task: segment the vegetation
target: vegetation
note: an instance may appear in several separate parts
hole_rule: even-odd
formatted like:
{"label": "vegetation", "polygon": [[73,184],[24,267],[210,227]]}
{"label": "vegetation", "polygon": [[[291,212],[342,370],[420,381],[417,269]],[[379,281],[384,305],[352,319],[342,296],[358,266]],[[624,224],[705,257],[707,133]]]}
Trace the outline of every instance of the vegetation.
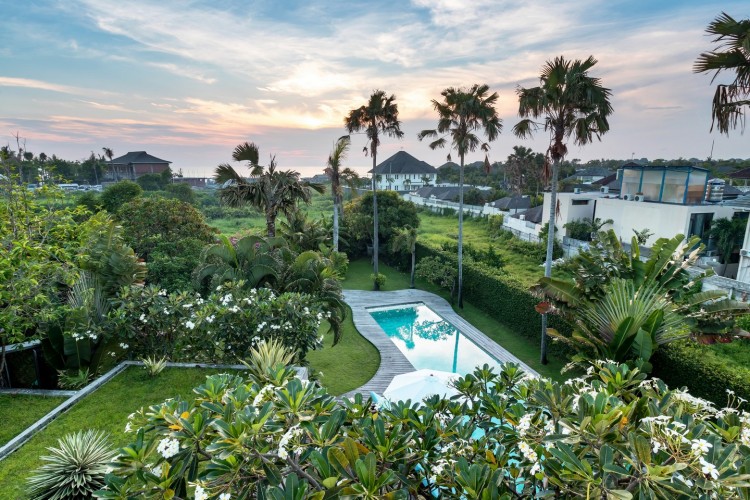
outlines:
{"label": "vegetation", "polygon": [[706,30],[707,34],[715,37],[712,41],[719,44],[714,51],[701,53],[694,65],[694,73],[714,73],[713,81],[723,71],[734,72],[734,81],[730,84],[721,84],[717,85],[712,104],[712,128],[715,124],[720,133],[728,134],[730,129],[734,129],[740,126],[744,129],[745,108],[750,105],[750,19],[736,20],[726,13],[721,14],[709,24]]}
{"label": "vegetation", "polygon": [[57,447],[49,448],[50,455],[43,456],[39,459],[45,462],[29,480],[29,495],[34,500],[71,500],[81,498],[91,498],[93,494],[104,486],[104,478],[109,470],[109,464],[116,454],[112,451],[105,434],[97,431],[89,430],[66,435],[59,440]]}
{"label": "vegetation", "polygon": [[726,269],[730,262],[731,257],[734,251],[742,246],[747,223],[747,219],[735,218],[733,219],[721,218],[712,221],[710,235],[715,241],[717,248],[724,263],[724,267],[721,273],[722,276],[726,274]]}
{"label": "vegetation", "polygon": [[360,397],[340,404],[321,387],[294,379],[294,371],[279,366],[271,377],[261,379],[251,373],[247,378],[226,374],[209,377],[190,400],[170,400],[135,413],[131,423],[137,434],[114,462],[115,470],[107,479],[108,490],[98,493],[105,498],[123,498],[138,493],[153,496],[174,495],[289,498],[357,496],[369,498],[446,495],[473,498],[536,498],[539,492],[564,498],[586,491],[593,497],[633,497],[690,498],[715,494],[721,498],[739,497],[747,493],[750,416],[730,401],[730,408],[719,412],[706,402],[668,388],[658,380],[646,381],[646,375],[625,365],[598,361],[587,375],[566,384],[530,378],[510,364],[497,373],[485,366],[454,382],[461,397],[450,401],[434,396],[422,402],[394,402],[371,413],[370,402]]}
{"label": "vegetation", "polygon": [[99,198],[101,206],[111,214],[115,214],[122,205],[133,200],[141,195],[143,191],[139,185],[129,180],[123,180],[109,186],[103,191]]}
{"label": "vegetation", "polygon": [[[459,198],[458,221],[458,275],[457,290],[459,307],[463,307],[463,241],[464,167],[466,155],[480,147],[486,154],[489,150],[489,143],[496,139],[503,126],[495,108],[498,96],[496,92],[489,95],[489,86],[475,84],[469,90],[448,88],[442,91],[443,103],[433,99],[432,104],[438,115],[438,123],[437,128],[420,132],[418,136],[420,141],[426,138],[438,138],[429,144],[431,149],[442,148],[448,143],[446,137],[450,137],[450,148],[455,149],[459,157]],[[488,137],[484,144],[476,134],[478,131]],[[490,167],[487,155],[485,161],[488,172]],[[452,160],[449,153],[448,161]]]}
{"label": "vegetation", "polygon": [[351,141],[349,136],[343,136],[337,141],[333,151],[329,156],[325,172],[331,181],[331,189],[334,206],[333,215],[333,250],[339,252],[339,221],[342,210],[343,194],[343,187],[348,186],[352,193],[359,180],[359,176],[352,170],[348,168],[341,168],[341,164],[345,157]]}
{"label": "vegetation", "polygon": [[241,176],[228,164],[219,165],[216,169],[215,179],[222,187],[219,194],[223,203],[233,207],[237,207],[249,204],[262,211],[265,215],[267,235],[271,237],[275,237],[276,227],[276,219],[280,213],[287,214],[295,210],[299,202],[309,203],[311,199],[311,192],[316,191],[322,193],[324,189],[322,185],[301,181],[298,171],[277,171],[275,157],[272,157],[267,169],[259,164],[259,150],[255,144],[245,142],[235,148],[232,157],[237,162],[247,161],[253,178],[253,183]]}
{"label": "vegetation", "polygon": [[[551,158],[552,164],[549,221],[555,220],[557,186],[561,161],[567,154],[567,146],[563,141],[572,137],[575,144],[582,146],[592,142],[594,136],[598,138],[609,131],[608,118],[613,112],[610,102],[611,91],[601,85],[599,79],[589,75],[589,70],[598,62],[591,56],[584,61],[576,60],[570,63],[561,56],[543,66],[539,87],[518,89],[519,101],[519,114],[523,119],[514,126],[513,132],[520,138],[530,137],[535,129],[542,128],[550,133],[551,142],[547,152],[546,172]],[[551,277],[555,224],[548,224],[547,249],[545,264],[545,277]],[[546,364],[547,350],[547,314],[542,314],[541,350],[540,361]],[[543,123],[536,122],[541,118]],[[549,177],[545,172],[545,178]]]}
{"label": "vegetation", "polygon": [[128,415],[138,408],[158,403],[169,397],[189,397],[192,392],[192,388],[204,382],[207,375],[218,373],[218,370],[174,368],[166,368],[159,377],[150,378],[145,371],[136,367],[130,367],[118,375],[50,423],[45,429],[37,433],[22,447],[0,462],[0,490],[6,498],[26,498],[26,480],[40,464],[39,457],[48,454],[47,448],[55,446],[60,438],[68,434],[90,429],[107,433],[113,447],[118,448],[127,444],[132,436],[125,431],[128,421]]}
{"label": "vegetation", "polygon": [[[367,144],[364,149],[365,154],[369,153],[372,158],[372,210],[373,274],[377,276],[379,272],[378,268],[379,254],[379,216],[376,178],[377,154],[381,136],[400,138],[404,136],[398,118],[398,106],[395,102],[395,95],[388,96],[383,90],[376,90],[370,97],[367,104],[355,109],[351,110],[345,118],[344,123],[349,134],[357,132],[365,132],[367,139]],[[378,291],[378,282],[373,282],[374,289]]]}
{"label": "vegetation", "polygon": [[14,437],[67,399],[63,397],[33,396],[14,394],[2,394],[0,397],[0,420],[4,422],[3,426],[0,429],[0,446],[4,445]]}
{"label": "vegetation", "polygon": [[409,226],[407,226],[397,231],[392,241],[392,250],[394,253],[399,251],[399,250],[407,252],[411,257],[411,266],[410,271],[411,279],[410,288],[415,288],[416,250],[416,246],[418,238],[418,234],[417,229]]}
{"label": "vegetation", "polygon": [[583,250],[568,264],[574,275],[573,282],[545,277],[540,280],[541,290],[556,303],[558,311],[575,326],[571,338],[550,328],[549,334],[563,341],[574,343],[582,359],[610,359],[620,362],[636,360],[648,362],[658,346],[691,336],[700,338],[706,335],[727,335],[733,333],[735,315],[748,312],[748,305],[727,299],[726,293],[720,290],[702,291],[702,281],[706,274],[698,277],[691,276],[685,268],[694,264],[703,248],[698,237],[686,239],[680,234],[669,240],[662,238],[653,243],[648,261],[642,261],[635,236],[629,253],[625,251],[614,232],[600,233],[592,251]]}
{"label": "vegetation", "polygon": [[562,227],[567,228],[569,237],[582,241],[592,241],[592,235],[596,235],[605,226],[613,223],[613,219],[608,219],[603,221],[599,218],[587,219],[589,218],[582,218],[567,223]]}

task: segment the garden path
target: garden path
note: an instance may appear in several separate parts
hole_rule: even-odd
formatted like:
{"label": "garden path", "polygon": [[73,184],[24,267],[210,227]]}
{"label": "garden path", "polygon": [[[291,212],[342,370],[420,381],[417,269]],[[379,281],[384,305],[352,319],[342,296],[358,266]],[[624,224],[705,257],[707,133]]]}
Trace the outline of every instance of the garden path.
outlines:
{"label": "garden path", "polygon": [[452,324],[463,334],[499,361],[519,364],[522,369],[537,378],[539,374],[465,320],[456,313],[445,299],[426,291],[415,289],[405,290],[388,291],[344,290],[344,299],[351,308],[354,324],[358,331],[379,350],[381,359],[380,365],[375,375],[368,382],[343,396],[351,397],[358,392],[368,397],[371,391],[381,395],[396,375],[416,370],[413,366],[377,323],[367,310],[369,308],[421,302]]}

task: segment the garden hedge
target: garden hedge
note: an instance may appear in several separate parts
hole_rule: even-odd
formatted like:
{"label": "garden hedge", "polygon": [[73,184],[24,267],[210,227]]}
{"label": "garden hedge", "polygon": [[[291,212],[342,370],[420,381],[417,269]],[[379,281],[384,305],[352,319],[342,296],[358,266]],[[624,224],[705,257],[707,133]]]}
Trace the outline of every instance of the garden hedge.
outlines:
{"label": "garden hedge", "polygon": [[[708,352],[705,346],[689,341],[681,341],[661,347],[651,361],[654,367],[653,375],[662,379],[670,386],[677,388],[686,386],[691,395],[707,399],[722,408],[727,402],[727,389],[734,391],[735,395],[750,401],[750,369],[741,369],[723,362],[716,354]],[[536,341],[540,340],[540,318],[534,307],[539,301],[523,284],[499,270],[480,263],[465,261],[463,268],[464,299],[520,335]],[[417,258],[436,257],[449,264],[457,267],[457,256],[422,244],[417,243]],[[549,315],[549,326],[567,335],[573,331],[571,325],[559,316]],[[559,343],[550,343],[550,352],[567,357],[573,352],[569,346]]]}

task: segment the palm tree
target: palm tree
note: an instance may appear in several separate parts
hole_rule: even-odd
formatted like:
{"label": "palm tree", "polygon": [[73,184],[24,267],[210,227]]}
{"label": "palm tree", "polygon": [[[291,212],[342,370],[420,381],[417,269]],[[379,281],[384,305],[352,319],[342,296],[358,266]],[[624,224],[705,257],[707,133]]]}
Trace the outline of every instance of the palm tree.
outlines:
{"label": "palm tree", "polygon": [[396,230],[392,243],[392,251],[395,252],[399,250],[403,250],[408,251],[411,255],[411,281],[410,288],[415,288],[416,245],[418,236],[417,229],[410,226],[406,226],[402,229]]}
{"label": "palm tree", "polygon": [[[496,139],[503,126],[495,108],[498,96],[496,92],[488,96],[489,86],[475,84],[469,90],[448,88],[442,92],[443,103],[433,99],[432,104],[438,115],[438,124],[436,129],[424,130],[417,135],[420,141],[427,137],[434,138],[443,135],[430,143],[430,149],[443,148],[448,142],[445,136],[450,136],[450,148],[456,150],[460,158],[459,179],[459,215],[458,238],[458,305],[463,309],[462,281],[463,219],[463,198],[464,166],[466,154],[480,148],[486,153],[489,149],[488,143]],[[480,130],[487,136],[488,142],[482,143],[475,132]],[[448,162],[452,156],[448,153]]]}
{"label": "palm tree", "polygon": [[[567,61],[561,56],[545,63],[540,76],[540,86],[531,88],[517,88],[519,99],[519,114],[523,119],[515,125],[513,130],[516,136],[523,138],[530,137],[535,129],[542,128],[551,133],[551,142],[547,152],[547,160],[545,170],[549,168],[549,158],[553,160],[551,182],[551,190],[545,271],[545,277],[551,276],[555,223],[554,225],[558,177],[561,162],[567,153],[567,147],[563,141],[572,137],[575,144],[584,145],[592,142],[594,136],[599,140],[601,135],[609,131],[608,117],[613,111],[610,102],[611,91],[602,86],[599,79],[589,75],[588,71],[598,62],[591,56],[584,61]],[[545,312],[542,318],[541,364],[547,364],[547,316]],[[534,121],[543,118],[543,123]]]}
{"label": "palm tree", "polygon": [[407,178],[407,179],[404,180],[404,183],[403,183],[406,190],[409,191],[411,190],[411,180]]}
{"label": "palm tree", "polygon": [[712,83],[722,71],[732,71],[736,74],[734,81],[729,84],[719,84],[716,88],[712,104],[712,122],[711,131],[715,123],[720,133],[728,134],[730,128],[734,129],[739,125],[744,129],[745,106],[750,106],[750,19],[736,20],[727,14],[723,13],[708,25],[706,32],[715,37],[712,41],[719,43],[714,51],[702,53],[695,62],[693,69],[695,73],[714,73]]}
{"label": "palm tree", "polygon": [[108,147],[103,147],[102,149],[106,158],[108,158],[110,165],[110,170],[113,180],[117,180],[117,177],[115,173],[115,168],[113,164],[112,165],[112,161],[114,154],[112,149]]}
{"label": "palm tree", "polygon": [[295,171],[277,171],[275,157],[272,157],[267,169],[259,164],[259,150],[255,144],[246,142],[237,146],[232,155],[234,160],[239,162],[247,161],[251,170],[252,182],[241,176],[228,164],[219,165],[215,171],[215,179],[222,187],[219,192],[221,201],[234,208],[249,204],[263,211],[266,219],[267,237],[274,238],[276,231],[276,219],[279,213],[286,215],[291,214],[297,207],[298,202],[310,203],[313,190],[320,193],[324,193],[324,186],[300,180],[300,174]]}
{"label": "palm tree", "polygon": [[721,275],[724,276],[733,252],[737,248],[741,246],[745,231],[746,221],[743,219],[735,219],[721,218],[713,221],[711,227],[710,236],[715,239],[717,248],[721,255],[724,265]]}
{"label": "palm tree", "polygon": [[[403,136],[398,118],[398,107],[395,101],[395,95],[387,96],[383,90],[376,90],[370,97],[367,104],[350,111],[345,120],[345,126],[349,133],[364,131],[367,137],[369,148],[365,145],[364,152],[371,155],[373,164],[372,173],[373,207],[373,274],[378,277],[378,254],[379,248],[378,229],[378,211],[377,206],[376,183],[377,150],[380,145],[380,138],[381,134],[388,137],[402,138]],[[380,289],[376,281],[374,285],[375,290]]]}
{"label": "palm tree", "polygon": [[331,181],[331,188],[334,206],[333,217],[333,245],[334,251],[338,251],[339,247],[339,219],[343,214],[342,208],[343,194],[343,185],[346,185],[352,193],[356,193],[355,189],[359,180],[358,174],[349,168],[341,169],[341,164],[346,155],[348,149],[350,145],[350,136],[342,136],[336,143],[332,152],[329,156],[325,173]]}
{"label": "palm tree", "polygon": [[424,187],[430,186],[430,177],[426,175],[423,175],[421,178],[422,183]]}

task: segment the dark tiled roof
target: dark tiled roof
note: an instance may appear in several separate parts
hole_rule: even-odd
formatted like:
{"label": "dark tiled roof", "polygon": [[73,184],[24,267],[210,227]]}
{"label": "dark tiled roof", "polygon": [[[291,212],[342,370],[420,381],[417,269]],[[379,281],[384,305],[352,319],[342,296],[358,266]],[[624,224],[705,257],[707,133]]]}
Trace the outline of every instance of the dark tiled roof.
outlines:
{"label": "dark tiled roof", "polygon": [[591,185],[605,186],[612,182],[612,181],[616,180],[617,176],[617,174],[616,173],[612,173],[602,178],[592,182]]}
{"label": "dark tiled roof", "polygon": [[728,175],[729,178],[738,179],[750,179],[750,167],[748,167],[732,173]]}
{"label": "dark tiled roof", "polygon": [[744,192],[740,190],[735,187],[728,184],[725,184],[723,190],[724,197],[725,199],[729,196],[733,196],[735,197],[744,195]]}
{"label": "dark tiled roof", "polygon": [[123,164],[127,165],[129,164],[144,163],[148,164],[153,163],[161,163],[168,164],[173,162],[160,159],[151,155],[144,151],[138,151],[134,152],[129,152],[121,157],[115,158],[110,162],[114,164]]}
{"label": "dark tiled roof", "polygon": [[[453,201],[460,195],[460,188],[453,186],[435,186],[433,187],[422,187],[415,191],[417,195],[423,198],[429,198],[433,196],[437,199],[449,201]],[[475,187],[466,185],[464,187],[464,194]]]}
{"label": "dark tiled roof", "polygon": [[437,172],[435,168],[423,161],[417,159],[404,151],[400,151],[377,165],[374,170],[376,174],[434,174]]}
{"label": "dark tiled roof", "polygon": [[506,197],[490,202],[489,205],[493,207],[501,210],[522,209],[528,209],[530,206],[530,198],[518,196],[512,197]]}
{"label": "dark tiled roof", "polygon": [[511,217],[520,219],[521,215],[525,216],[525,220],[538,224],[542,222],[543,207],[544,206],[540,205],[529,209],[528,210],[511,215]]}

